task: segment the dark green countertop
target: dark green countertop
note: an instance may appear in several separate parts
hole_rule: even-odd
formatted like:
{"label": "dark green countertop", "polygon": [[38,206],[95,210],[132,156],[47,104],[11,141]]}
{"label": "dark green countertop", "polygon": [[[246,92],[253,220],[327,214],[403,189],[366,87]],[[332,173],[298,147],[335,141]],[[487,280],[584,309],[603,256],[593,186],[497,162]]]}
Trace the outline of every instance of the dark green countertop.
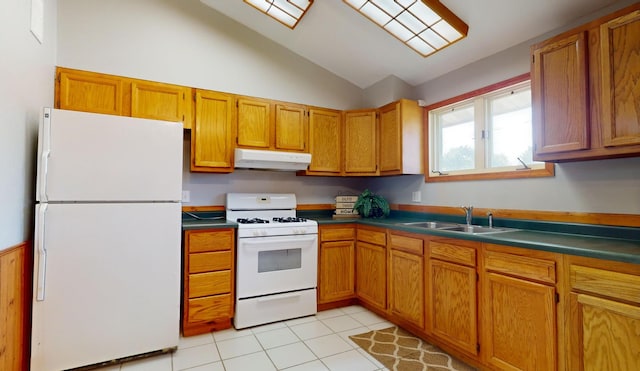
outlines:
{"label": "dark green countertop", "polygon": [[[608,260],[640,264],[640,228],[604,226],[567,223],[498,219],[494,220],[494,226],[513,229],[502,233],[476,234],[443,230],[426,229],[402,224],[409,222],[434,220],[464,224],[464,217],[395,211],[386,219],[332,219],[330,211],[300,211],[298,216],[316,220],[319,225],[354,223],[398,230],[407,232],[491,243]],[[195,212],[202,221],[183,213],[182,229],[187,230],[237,227],[237,223],[225,220],[223,212]],[[473,224],[487,225],[486,218],[474,218]]]}
{"label": "dark green countertop", "polygon": [[[579,224],[542,222],[536,221],[494,220],[494,226],[513,229],[504,232],[483,234],[473,234],[462,232],[429,229],[405,225],[401,223],[436,220],[464,224],[463,218],[447,216],[423,215],[417,217],[416,213],[395,212],[389,218],[379,219],[332,219],[330,215],[318,215],[312,219],[317,220],[320,225],[347,223],[354,223],[398,230],[407,232],[483,242],[581,256],[638,264],[640,264],[640,228],[583,225]],[[486,221],[479,218],[474,218],[473,224],[487,225]]]}

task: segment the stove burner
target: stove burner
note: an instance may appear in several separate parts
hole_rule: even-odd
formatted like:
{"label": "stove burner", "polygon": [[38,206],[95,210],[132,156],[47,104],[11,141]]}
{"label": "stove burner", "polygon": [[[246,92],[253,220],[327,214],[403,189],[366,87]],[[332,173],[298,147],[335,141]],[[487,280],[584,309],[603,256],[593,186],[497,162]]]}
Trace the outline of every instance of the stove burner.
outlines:
{"label": "stove burner", "polygon": [[252,219],[244,218],[238,218],[237,221],[238,223],[243,224],[254,224],[265,223],[269,223],[269,221],[264,219],[256,218],[250,218]]}
{"label": "stove burner", "polygon": [[273,221],[281,223],[300,222],[306,222],[307,220],[308,219],[297,217],[275,217],[274,216]]}

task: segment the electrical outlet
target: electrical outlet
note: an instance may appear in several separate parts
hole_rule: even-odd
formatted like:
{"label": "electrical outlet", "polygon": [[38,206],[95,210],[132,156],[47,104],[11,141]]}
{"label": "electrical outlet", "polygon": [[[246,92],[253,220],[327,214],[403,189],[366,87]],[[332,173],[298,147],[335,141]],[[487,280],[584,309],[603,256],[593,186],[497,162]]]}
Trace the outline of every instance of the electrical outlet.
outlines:
{"label": "electrical outlet", "polygon": [[415,191],[417,192],[412,192],[412,202],[421,202],[421,192],[419,191]]}
{"label": "electrical outlet", "polygon": [[182,202],[190,202],[190,191],[186,190],[183,190],[182,193]]}

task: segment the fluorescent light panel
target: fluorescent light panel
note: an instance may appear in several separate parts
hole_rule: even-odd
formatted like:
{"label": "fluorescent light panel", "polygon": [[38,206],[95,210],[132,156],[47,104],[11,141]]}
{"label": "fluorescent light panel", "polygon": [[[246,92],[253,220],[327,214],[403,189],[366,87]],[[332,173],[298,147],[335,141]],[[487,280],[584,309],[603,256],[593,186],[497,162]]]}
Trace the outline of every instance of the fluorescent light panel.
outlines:
{"label": "fluorescent light panel", "polygon": [[347,4],[381,27],[424,57],[436,52],[467,36],[468,26],[463,21],[437,0],[342,0]]}
{"label": "fluorescent light panel", "polygon": [[312,4],[314,0],[245,0],[243,1],[278,21],[291,29],[295,28],[298,23]]}

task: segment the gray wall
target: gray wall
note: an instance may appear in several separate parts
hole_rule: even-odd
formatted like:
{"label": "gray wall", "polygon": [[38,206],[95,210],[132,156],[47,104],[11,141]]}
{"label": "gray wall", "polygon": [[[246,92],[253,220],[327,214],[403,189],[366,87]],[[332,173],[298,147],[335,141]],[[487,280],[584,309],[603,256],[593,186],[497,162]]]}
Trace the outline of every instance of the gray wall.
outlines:
{"label": "gray wall", "polygon": [[[392,202],[411,204],[411,192],[421,191],[422,201],[414,204],[453,206],[472,204],[479,207],[515,209],[640,214],[640,158],[622,159],[560,164],[556,165],[556,175],[552,178],[459,182],[425,183],[423,176],[389,177],[375,180],[371,188],[387,196]],[[564,27],[508,49],[416,87],[417,97],[430,104],[522,74],[529,71],[529,45],[628,5],[635,1],[620,1],[616,4]]]}
{"label": "gray wall", "polygon": [[0,183],[0,250],[13,246],[28,239],[32,239],[32,225],[35,193],[34,178],[37,127],[42,106],[53,106],[53,89],[55,56],[56,22],[55,14],[56,0],[44,0],[44,33],[43,44],[39,43],[30,32],[30,1],[20,0],[3,0],[0,4]]}
{"label": "gray wall", "polygon": [[[362,90],[282,48],[194,0],[140,0],[134,1],[58,0],[59,33],[57,65],[143,78],[210,89],[343,109],[378,106],[407,95],[433,103],[526,72],[529,68],[529,46],[534,40],[521,44],[417,87],[412,88],[392,76]],[[425,184],[422,176],[353,179],[345,178],[298,177],[291,173],[241,170],[229,175],[184,173],[184,188],[191,191],[191,205],[222,204],[224,193],[232,191],[295,191],[301,203],[329,203],[336,193],[357,191],[367,186],[388,196],[392,202],[410,203],[412,190],[422,192],[422,204],[456,206],[469,203],[482,207],[521,209],[625,213],[640,213],[640,178],[637,159],[616,160],[557,165],[555,178]],[[626,5],[633,1],[619,1],[615,7]],[[612,7],[591,17],[609,12]]]}

